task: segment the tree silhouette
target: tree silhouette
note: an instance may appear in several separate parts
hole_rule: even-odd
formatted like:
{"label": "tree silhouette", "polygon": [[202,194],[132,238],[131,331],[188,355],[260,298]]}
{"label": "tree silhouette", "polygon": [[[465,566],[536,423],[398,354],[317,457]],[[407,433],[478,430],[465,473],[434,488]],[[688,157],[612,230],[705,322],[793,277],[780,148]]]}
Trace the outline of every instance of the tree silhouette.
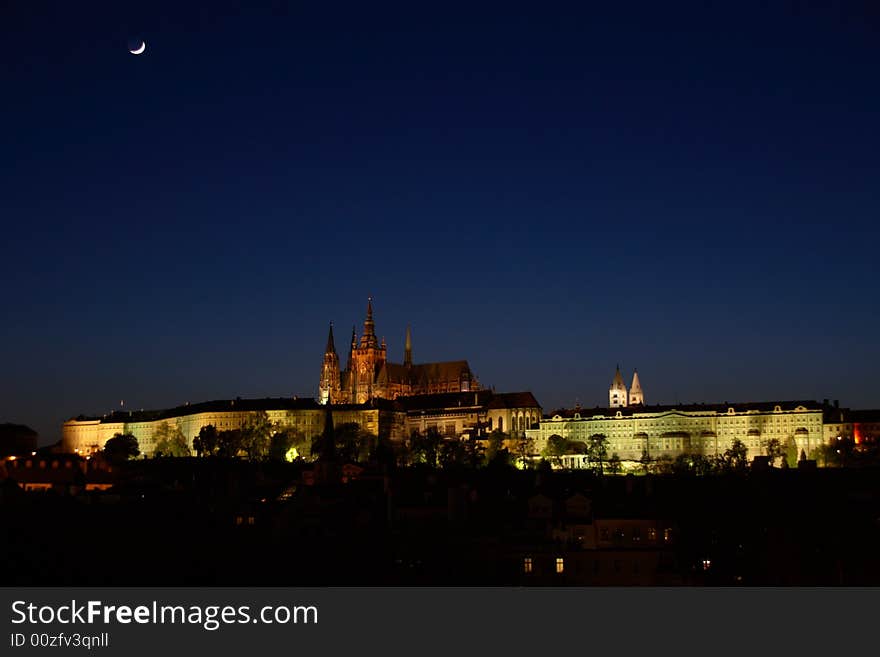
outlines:
{"label": "tree silhouette", "polygon": [[177,423],[173,427],[166,421],[162,421],[158,426],[155,433],[156,445],[153,456],[169,456],[176,457],[189,456],[191,453],[185,436],[181,428]]}
{"label": "tree silhouette", "polygon": [[218,433],[218,444],[217,455],[226,458],[233,458],[237,457],[242,448],[242,438],[240,430],[225,430]]}
{"label": "tree silhouette", "polygon": [[129,433],[117,433],[105,442],[103,449],[103,455],[110,461],[116,463],[122,462],[130,458],[137,457],[140,453],[138,442],[135,436]]}
{"label": "tree silhouette", "polygon": [[602,434],[595,434],[589,437],[587,445],[587,457],[593,468],[596,473],[602,476],[604,471],[604,463],[607,459],[608,439]]}
{"label": "tree silhouette", "polygon": [[241,446],[250,460],[260,460],[268,457],[270,436],[273,430],[273,425],[265,411],[250,412],[240,428],[241,436]]}
{"label": "tree silhouette", "polygon": [[773,466],[777,458],[785,459],[787,451],[782,443],[776,438],[772,438],[763,443],[766,456],[769,458],[770,465]]}
{"label": "tree silhouette", "polygon": [[552,463],[559,465],[561,461],[561,457],[567,453],[568,443],[561,435],[554,434],[548,437],[547,442],[541,453],[541,455]]}
{"label": "tree silhouette", "polygon": [[219,436],[215,425],[206,425],[200,428],[199,434],[193,439],[193,447],[199,457],[215,455],[219,445],[218,440]]}

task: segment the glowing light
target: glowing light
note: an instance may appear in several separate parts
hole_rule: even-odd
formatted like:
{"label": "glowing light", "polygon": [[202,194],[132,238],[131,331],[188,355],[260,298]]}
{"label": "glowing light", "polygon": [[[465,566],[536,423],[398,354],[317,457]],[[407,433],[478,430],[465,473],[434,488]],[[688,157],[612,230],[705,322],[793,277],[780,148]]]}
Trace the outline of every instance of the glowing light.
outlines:
{"label": "glowing light", "polygon": [[300,456],[299,455],[298,451],[295,447],[291,447],[285,454],[285,460],[290,463]]}

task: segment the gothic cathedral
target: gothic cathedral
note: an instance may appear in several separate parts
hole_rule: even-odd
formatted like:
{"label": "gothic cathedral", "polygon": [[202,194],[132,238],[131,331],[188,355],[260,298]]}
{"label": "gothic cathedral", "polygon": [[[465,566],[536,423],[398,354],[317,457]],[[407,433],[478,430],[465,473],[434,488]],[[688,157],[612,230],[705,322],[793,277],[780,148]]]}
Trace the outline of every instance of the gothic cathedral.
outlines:
{"label": "gothic cathedral", "polygon": [[413,364],[411,332],[407,327],[403,364],[387,362],[387,351],[384,339],[380,343],[376,337],[371,298],[368,303],[363,333],[359,340],[353,328],[346,368],[341,371],[331,324],[324,356],[319,386],[318,401],[322,404],[352,403],[361,404],[377,398],[392,399],[403,396],[449,392],[463,392],[479,390],[479,385],[466,360]]}

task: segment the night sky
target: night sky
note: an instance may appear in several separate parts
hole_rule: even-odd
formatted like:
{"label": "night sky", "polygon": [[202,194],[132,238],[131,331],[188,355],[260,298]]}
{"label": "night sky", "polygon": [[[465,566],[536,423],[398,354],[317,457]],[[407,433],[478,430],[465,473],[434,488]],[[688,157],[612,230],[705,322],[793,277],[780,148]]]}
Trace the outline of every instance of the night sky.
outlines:
{"label": "night sky", "polygon": [[[467,358],[482,384],[503,391],[531,389],[547,411],[562,405],[603,403],[617,363],[628,382],[637,367],[649,403],[829,398],[851,407],[880,407],[877,285],[880,205],[880,14],[875,3],[487,3],[187,2],[55,2],[13,0],[0,5],[0,216],[3,225],[0,419],[36,427],[45,443],[59,438],[63,419],[119,408],[158,408],[222,397],[315,396],[329,321],[333,321],[342,361],[354,323],[360,333],[368,295],[373,295],[377,335],[387,338],[390,360],[401,362],[406,324],[412,325],[415,361]],[[142,56],[128,54],[132,39],[148,44]]]}

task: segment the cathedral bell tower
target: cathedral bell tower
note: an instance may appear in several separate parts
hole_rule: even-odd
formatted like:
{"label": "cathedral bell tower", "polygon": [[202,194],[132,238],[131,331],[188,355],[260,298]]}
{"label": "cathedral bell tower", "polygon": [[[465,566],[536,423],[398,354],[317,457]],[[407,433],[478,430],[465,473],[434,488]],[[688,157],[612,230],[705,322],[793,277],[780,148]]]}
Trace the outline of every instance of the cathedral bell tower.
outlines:
{"label": "cathedral bell tower", "polygon": [[378,370],[386,361],[386,347],[384,341],[380,345],[375,333],[375,325],[373,319],[372,298],[369,297],[366,318],[364,322],[364,332],[360,340],[360,344],[354,350],[354,359],[352,373],[356,376],[355,393],[354,397],[351,401],[355,403],[365,403],[374,397],[374,383]]}
{"label": "cathedral bell tower", "polygon": [[335,348],[332,324],[331,322],[328,336],[327,345],[325,350],[319,387],[318,400],[320,404],[325,404],[337,402],[339,398],[340,390],[340,377],[339,360]]}

